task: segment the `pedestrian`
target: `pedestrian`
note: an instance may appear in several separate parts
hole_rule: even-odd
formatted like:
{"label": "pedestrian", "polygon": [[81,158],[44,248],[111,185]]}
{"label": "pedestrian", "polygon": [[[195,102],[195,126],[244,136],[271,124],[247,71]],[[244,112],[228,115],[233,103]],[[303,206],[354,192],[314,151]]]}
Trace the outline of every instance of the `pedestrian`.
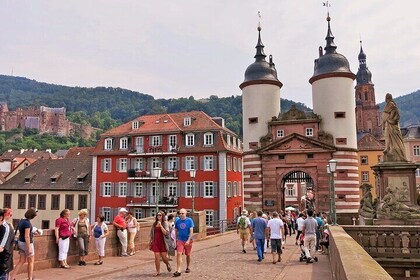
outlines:
{"label": "pedestrian", "polygon": [[316,250],[321,252],[322,251],[320,247],[320,241],[322,236],[322,232],[324,224],[323,223],[323,219],[321,217],[320,211],[315,214],[315,218],[317,222],[316,237]]}
{"label": "pedestrian", "polygon": [[[253,250],[256,250],[256,243],[252,229],[252,226],[251,227],[250,232],[250,237],[249,241],[252,245],[253,246]],[[255,211],[253,211],[250,215],[249,217],[251,225],[252,225],[252,222],[257,216],[257,212]]]}
{"label": "pedestrian", "polygon": [[258,210],[257,214],[257,218],[255,218],[252,222],[252,228],[255,240],[256,240],[257,254],[258,258],[258,262],[261,262],[264,257],[264,246],[266,238],[267,235],[266,235],[265,231],[267,223],[265,219],[261,216],[263,216],[263,212]]}
{"label": "pedestrian", "polygon": [[289,236],[293,235],[292,234],[292,229],[293,225],[292,221],[293,217],[292,218],[291,211],[289,210],[287,210],[285,216],[286,222],[288,229]]}
{"label": "pedestrian", "polygon": [[120,208],[119,213],[113,220],[113,224],[117,231],[117,235],[119,239],[122,248],[120,257],[126,257],[128,256],[127,251],[127,223],[125,219],[125,217],[128,212],[125,208]]}
{"label": "pedestrian", "polygon": [[69,250],[70,238],[72,234],[73,230],[72,225],[69,219],[70,213],[70,209],[65,209],[61,211],[60,216],[55,222],[55,232],[56,242],[58,245],[59,252],[58,255],[58,260],[60,264],[60,268],[69,269],[70,267],[67,262],[68,250]]}
{"label": "pedestrian", "polygon": [[86,262],[85,259],[88,254],[88,249],[90,237],[91,237],[90,232],[90,228],[89,218],[87,218],[88,211],[87,209],[83,209],[78,212],[78,217],[73,220],[72,223],[74,229],[73,234],[74,236],[77,240],[79,251],[79,260],[78,265],[81,266],[86,266]]}
{"label": "pedestrian", "polygon": [[165,220],[165,216],[164,212],[160,211],[156,214],[155,221],[152,226],[150,233],[150,248],[154,253],[155,264],[156,272],[154,276],[160,276],[160,260],[161,258],[166,265],[168,272],[172,271],[171,270],[171,266],[168,259],[167,252],[168,251],[165,244],[165,236],[170,234],[170,228],[169,223]]}
{"label": "pedestrian", "polygon": [[179,209],[180,217],[175,223],[175,227],[177,239],[176,243],[177,251],[177,271],[172,276],[177,277],[181,275],[182,265],[182,254],[184,253],[186,256],[187,267],[186,268],[185,273],[190,273],[191,255],[193,239],[192,240],[193,234],[194,223],[191,218],[187,217],[187,212],[185,208]]}
{"label": "pedestrian", "polygon": [[302,232],[303,225],[304,219],[304,214],[302,213],[300,213],[297,220],[296,219],[297,228],[297,232],[295,245],[299,245],[298,244],[299,237]]}
{"label": "pedestrian", "polygon": [[[173,214],[169,214],[168,216],[168,220],[167,221],[169,225],[170,231],[170,236],[171,240],[173,240],[175,244],[175,250],[176,248],[176,237],[175,226],[175,222],[174,220],[175,218]],[[172,257],[168,252],[168,257],[169,261],[172,261]]]}
{"label": "pedestrian", "polygon": [[28,279],[33,280],[34,261],[35,251],[34,253],[33,237],[34,233],[33,232],[33,227],[30,221],[37,216],[38,211],[34,208],[29,208],[25,213],[24,218],[21,219],[18,224],[17,229],[19,232],[18,242],[19,254],[20,255],[19,260],[10,276],[10,279],[14,279],[25,262],[28,262],[27,272],[28,276]]}
{"label": "pedestrian", "polygon": [[98,261],[93,264],[96,265],[101,265],[103,264],[103,260],[102,260],[105,255],[105,249],[106,237],[108,236],[109,232],[107,225],[104,222],[105,218],[103,215],[99,215],[96,217],[96,221],[95,223],[92,227],[92,233],[95,239],[95,243],[98,255]]}
{"label": "pedestrian", "polygon": [[10,272],[13,268],[13,250],[14,232],[12,227],[7,223],[6,216],[6,212],[11,210],[7,208],[3,209],[0,209],[0,280],[7,280]]}
{"label": "pedestrian", "polygon": [[247,216],[248,213],[247,210],[243,210],[241,215],[242,216],[238,218],[237,223],[237,234],[239,234],[242,241],[242,252],[245,253],[246,253],[246,244],[249,238],[251,229],[251,224],[249,219]]}
{"label": "pedestrian", "polygon": [[138,223],[132,212],[128,212],[126,218],[128,233],[128,255],[132,256],[135,255],[135,244],[134,242],[137,232]]}
{"label": "pedestrian", "polygon": [[304,220],[303,227],[302,232],[303,230],[304,236],[304,244],[305,254],[307,259],[307,263],[312,263],[313,261],[311,255],[311,253],[313,257],[315,255],[316,235],[316,229],[318,225],[317,221],[313,218],[313,210],[308,208],[307,212],[308,218]]}
{"label": "pedestrian", "polygon": [[284,240],[285,236],[284,229],[284,225],[283,221],[279,218],[279,214],[277,212],[273,212],[273,215],[272,213],[273,218],[268,221],[266,231],[266,235],[270,234],[271,248],[273,259],[272,263],[275,264],[278,262],[281,262],[282,246],[282,241]]}

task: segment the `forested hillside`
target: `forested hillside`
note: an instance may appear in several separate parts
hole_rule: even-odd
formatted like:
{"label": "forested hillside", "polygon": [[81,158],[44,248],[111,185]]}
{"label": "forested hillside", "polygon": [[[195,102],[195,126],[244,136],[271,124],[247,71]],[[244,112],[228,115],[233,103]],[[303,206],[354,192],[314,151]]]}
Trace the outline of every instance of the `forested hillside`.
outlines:
{"label": "forested hillside", "polygon": [[[219,116],[224,118],[229,129],[240,135],[242,126],[242,117],[241,113],[242,105],[241,96],[222,97],[220,98],[214,95],[205,100],[196,100],[192,97],[173,99],[159,99],[155,100],[152,96],[141,93],[119,88],[102,87],[90,88],[61,86],[39,82],[20,77],[16,77],[0,75],[0,102],[7,102],[9,109],[13,110],[17,107],[37,106],[42,105],[50,107],[66,107],[68,116],[71,121],[78,123],[89,123],[93,126],[106,130],[120,123],[128,121],[140,115],[166,112],[171,113],[184,111],[201,110],[214,117]],[[310,110],[304,104],[282,99],[281,103],[282,111],[288,110],[295,103],[299,109]]]}
{"label": "forested hillside", "polygon": [[[404,127],[408,126],[412,124],[420,124],[420,90],[415,91],[415,92],[402,96],[394,98],[394,102],[395,101],[399,109],[401,118],[400,121],[400,127]],[[385,102],[379,104],[381,113],[385,105]]]}

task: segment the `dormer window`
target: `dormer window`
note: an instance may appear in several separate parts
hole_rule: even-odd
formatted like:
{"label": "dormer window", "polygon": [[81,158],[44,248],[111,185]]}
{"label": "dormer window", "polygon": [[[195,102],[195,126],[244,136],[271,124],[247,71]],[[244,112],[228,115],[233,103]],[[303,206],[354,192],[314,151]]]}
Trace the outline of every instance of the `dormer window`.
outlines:
{"label": "dormer window", "polygon": [[313,128],[306,128],[306,136],[310,137],[313,136]]}
{"label": "dormer window", "polygon": [[126,137],[122,138],[120,140],[120,150],[127,150],[128,148],[128,138]]}
{"label": "dormer window", "polygon": [[213,133],[212,133],[209,132],[204,134],[204,146],[212,146],[214,144],[214,140]]}
{"label": "dormer window", "polygon": [[231,137],[228,133],[227,138],[227,145],[230,146],[231,144]]}
{"label": "dormer window", "polygon": [[191,117],[185,117],[184,120],[184,126],[190,126],[191,124]]}
{"label": "dormer window", "polygon": [[234,137],[232,138],[233,148],[236,148],[236,137]]}
{"label": "dormer window", "polygon": [[188,133],[190,134],[186,134],[186,146],[189,146],[190,147],[195,145],[195,138],[193,133]]}
{"label": "dormer window", "polygon": [[112,150],[113,143],[113,139],[111,138],[107,138],[106,140],[105,138],[104,149],[107,150]]}
{"label": "dormer window", "polygon": [[138,129],[139,127],[139,122],[137,121],[133,121],[132,124],[132,129]]}
{"label": "dormer window", "polygon": [[35,174],[33,173],[29,174],[25,177],[25,183],[30,183],[35,176]]}
{"label": "dormer window", "polygon": [[82,184],[86,178],[88,174],[89,173],[83,172],[77,176],[77,182],[80,184]]}
{"label": "dormer window", "polygon": [[61,176],[62,174],[62,172],[57,172],[55,173],[50,177],[51,183],[56,183]]}

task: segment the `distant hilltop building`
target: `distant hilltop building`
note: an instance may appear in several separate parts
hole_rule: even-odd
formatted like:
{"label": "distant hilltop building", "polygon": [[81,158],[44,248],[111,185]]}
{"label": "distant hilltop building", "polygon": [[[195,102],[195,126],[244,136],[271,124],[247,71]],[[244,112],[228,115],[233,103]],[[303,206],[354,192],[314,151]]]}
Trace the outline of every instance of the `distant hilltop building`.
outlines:
{"label": "distant hilltop building", "polygon": [[36,107],[18,108],[14,111],[9,111],[7,103],[0,103],[0,131],[10,131],[13,129],[20,128],[37,129],[41,133],[45,133],[54,134],[60,136],[68,136],[79,130],[83,138],[90,138],[93,131],[93,128],[89,125],[84,125],[72,123],[66,118],[66,108],[51,108],[43,106]]}

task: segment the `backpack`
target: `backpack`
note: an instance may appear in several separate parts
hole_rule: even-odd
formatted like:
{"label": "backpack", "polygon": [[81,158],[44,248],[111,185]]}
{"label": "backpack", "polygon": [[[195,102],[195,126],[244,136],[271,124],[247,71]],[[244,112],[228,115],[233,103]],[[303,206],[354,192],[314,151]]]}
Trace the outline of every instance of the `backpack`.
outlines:
{"label": "backpack", "polygon": [[246,229],[248,226],[246,222],[246,217],[241,217],[239,220],[239,228],[244,229]]}

